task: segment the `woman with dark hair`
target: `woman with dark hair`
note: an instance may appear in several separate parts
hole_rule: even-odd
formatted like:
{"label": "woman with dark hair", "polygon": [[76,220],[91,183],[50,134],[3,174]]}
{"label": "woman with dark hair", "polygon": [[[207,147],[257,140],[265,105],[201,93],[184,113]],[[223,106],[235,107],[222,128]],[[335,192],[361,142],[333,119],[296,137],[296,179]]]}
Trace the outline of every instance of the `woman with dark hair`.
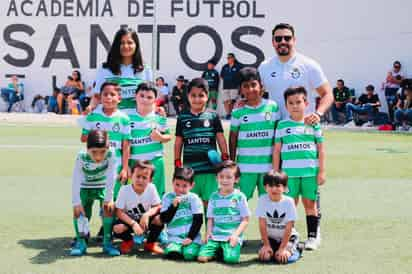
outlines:
{"label": "woman with dark hair", "polygon": [[119,84],[121,88],[121,101],[119,105],[119,110],[136,109],[135,95],[135,91],[138,85],[144,81],[152,81],[152,72],[150,68],[144,65],[142,57],[140,42],[136,31],[130,28],[121,28],[115,35],[112,45],[108,54],[106,62],[102,66],[97,73],[95,85],[93,92],[93,97],[89,107],[89,111],[94,109],[100,101],[99,95],[101,86],[105,82],[114,82]]}
{"label": "woman with dark hair", "polygon": [[61,92],[57,95],[57,99],[58,109],[59,114],[63,114],[65,112],[64,105],[64,100],[67,100],[69,107],[72,103],[72,100],[75,99],[80,96],[80,93],[84,91],[84,87],[82,82],[81,75],[80,71],[76,70],[74,70],[67,80],[63,87],[62,86],[60,90]]}

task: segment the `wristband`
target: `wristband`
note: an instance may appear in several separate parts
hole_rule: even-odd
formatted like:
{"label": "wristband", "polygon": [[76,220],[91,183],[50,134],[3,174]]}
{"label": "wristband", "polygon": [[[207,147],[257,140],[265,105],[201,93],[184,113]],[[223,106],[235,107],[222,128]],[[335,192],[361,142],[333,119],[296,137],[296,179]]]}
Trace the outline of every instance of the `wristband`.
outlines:
{"label": "wristband", "polygon": [[230,160],[229,159],[229,154],[227,153],[222,153],[221,157],[222,161]]}
{"label": "wristband", "polygon": [[320,120],[323,116],[323,114],[319,113],[321,112],[315,111],[314,114],[316,114],[319,118]]}
{"label": "wristband", "polygon": [[183,165],[181,160],[180,159],[176,159],[174,163],[175,163],[175,167],[180,167],[180,169]]}

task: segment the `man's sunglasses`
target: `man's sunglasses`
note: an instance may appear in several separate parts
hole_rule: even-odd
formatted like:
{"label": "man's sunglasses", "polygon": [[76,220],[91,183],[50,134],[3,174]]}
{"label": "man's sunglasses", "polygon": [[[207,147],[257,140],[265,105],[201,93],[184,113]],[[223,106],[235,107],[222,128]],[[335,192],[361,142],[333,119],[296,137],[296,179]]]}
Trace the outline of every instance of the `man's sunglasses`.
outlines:
{"label": "man's sunglasses", "polygon": [[274,38],[273,38],[275,42],[279,43],[283,41],[281,40],[286,40],[284,41],[289,42],[292,38],[292,36],[274,36]]}

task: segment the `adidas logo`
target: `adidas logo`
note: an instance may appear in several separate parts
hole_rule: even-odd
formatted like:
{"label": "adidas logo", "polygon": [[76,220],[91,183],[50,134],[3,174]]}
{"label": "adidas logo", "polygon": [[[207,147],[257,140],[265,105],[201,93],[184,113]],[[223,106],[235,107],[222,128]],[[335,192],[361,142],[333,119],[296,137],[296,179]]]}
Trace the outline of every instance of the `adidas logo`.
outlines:
{"label": "adidas logo", "polygon": [[275,209],[273,213],[273,215],[272,215],[268,212],[266,212],[266,214],[271,223],[278,224],[282,222],[285,217],[286,213],[284,213],[280,215],[278,213],[276,209]]}

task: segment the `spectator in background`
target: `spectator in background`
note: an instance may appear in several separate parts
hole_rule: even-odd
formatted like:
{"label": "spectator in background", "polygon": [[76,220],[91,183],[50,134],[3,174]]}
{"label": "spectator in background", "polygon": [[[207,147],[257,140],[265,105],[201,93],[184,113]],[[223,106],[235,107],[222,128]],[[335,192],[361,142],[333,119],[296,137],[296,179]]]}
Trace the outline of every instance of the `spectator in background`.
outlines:
{"label": "spectator in background", "polygon": [[332,118],[334,123],[336,124],[340,124],[339,116],[339,112],[341,113],[345,113],[346,109],[346,104],[350,102],[351,102],[352,95],[350,89],[344,85],[344,80],[340,79],[338,80],[337,81],[337,85],[333,90],[334,98],[334,102],[331,108]]}
{"label": "spectator in background", "polygon": [[59,111],[58,112],[59,114],[63,114],[66,112],[65,109],[65,100],[67,100],[68,105],[72,105],[72,100],[77,99],[84,90],[84,87],[81,78],[81,74],[78,70],[74,70],[67,80],[63,87],[61,87],[61,91],[58,95],[57,98],[57,102]]}
{"label": "spectator in background", "polygon": [[215,59],[210,59],[207,64],[207,70],[203,72],[201,77],[207,81],[209,86],[209,99],[208,104],[213,110],[217,110],[217,102],[218,96],[219,80],[220,80],[219,76],[219,72],[215,69],[216,63]]}
{"label": "spectator in background", "polygon": [[181,111],[188,106],[187,97],[187,92],[186,90],[187,88],[185,84],[185,79],[183,75],[179,75],[176,80],[176,84],[173,88],[172,93],[172,98],[171,98],[176,114],[179,115]]}
{"label": "spectator in background", "polygon": [[393,114],[394,108],[398,98],[397,97],[397,93],[400,87],[402,80],[405,78],[403,73],[401,70],[401,64],[398,60],[393,63],[393,69],[387,73],[387,75],[386,80],[384,84],[384,88],[385,96],[388,108],[388,113],[391,121],[393,121]]}
{"label": "spectator in background", "polygon": [[156,100],[156,105],[159,106],[167,107],[169,99],[169,94],[170,90],[167,84],[165,83],[165,79],[162,77],[157,77],[156,80],[155,84],[158,91],[158,96]]}
{"label": "spectator in background", "polygon": [[406,131],[411,130],[412,122],[412,85],[410,86],[406,86],[404,89],[404,93],[405,95],[399,98],[394,113],[395,124],[400,131]]}
{"label": "spectator in background", "polygon": [[223,97],[225,111],[226,113],[226,119],[230,119],[234,103],[237,99],[239,95],[239,71],[242,67],[240,63],[236,59],[234,53],[228,53],[227,58],[227,63],[222,68],[220,75],[223,80],[222,99]]}
{"label": "spectator in background", "polygon": [[57,102],[57,98],[61,91],[58,87],[54,87],[53,92],[51,96],[49,96],[48,101],[48,109],[47,107],[48,112],[53,112],[57,114],[59,111],[58,105]]}
{"label": "spectator in background", "polygon": [[11,77],[11,83],[8,84],[7,88],[5,88],[1,89],[1,94],[6,101],[7,101],[9,105],[8,108],[9,113],[12,109],[13,104],[19,101],[24,100],[24,84],[20,82],[16,74]]}
{"label": "spectator in background", "polygon": [[353,119],[353,113],[362,114],[367,114],[369,120],[362,126],[369,127],[373,126],[373,122],[379,107],[381,106],[378,95],[374,93],[374,86],[369,84],[366,88],[366,92],[360,96],[355,104],[349,103],[346,104],[346,122],[345,127],[355,126]]}

